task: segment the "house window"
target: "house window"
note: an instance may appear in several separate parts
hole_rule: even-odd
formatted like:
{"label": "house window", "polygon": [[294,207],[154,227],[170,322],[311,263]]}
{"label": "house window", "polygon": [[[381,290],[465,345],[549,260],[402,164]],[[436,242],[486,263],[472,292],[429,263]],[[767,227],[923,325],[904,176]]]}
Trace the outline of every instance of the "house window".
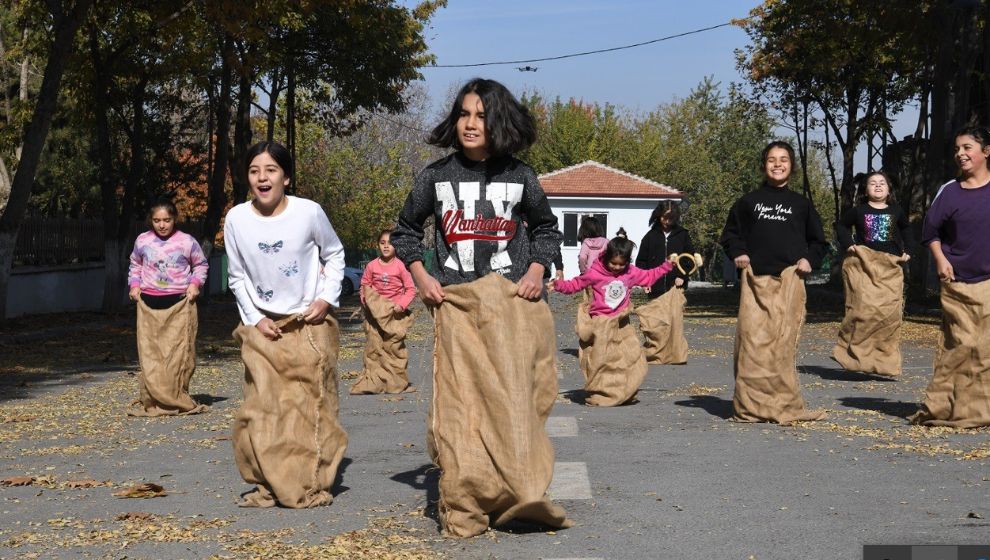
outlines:
{"label": "house window", "polygon": [[563,247],[576,247],[580,244],[577,239],[578,231],[581,219],[586,216],[593,216],[599,221],[604,231],[608,232],[607,225],[607,213],[571,213],[565,212],[563,215],[563,234],[564,238]]}

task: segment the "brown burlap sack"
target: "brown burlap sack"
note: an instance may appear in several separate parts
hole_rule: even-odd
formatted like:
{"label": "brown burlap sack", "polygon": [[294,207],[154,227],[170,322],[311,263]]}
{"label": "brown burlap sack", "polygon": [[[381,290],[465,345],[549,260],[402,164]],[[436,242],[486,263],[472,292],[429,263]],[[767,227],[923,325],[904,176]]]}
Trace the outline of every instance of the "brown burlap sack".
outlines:
{"label": "brown burlap sack", "polygon": [[847,255],[843,262],[842,269],[845,291],[845,315],[838,334],[838,341],[832,352],[832,356],[844,369],[888,376],[899,376],[902,371],[902,361],[900,347],[900,330],[903,308],[903,270],[893,255],[860,246],[855,253]]}
{"label": "brown burlap sack", "polygon": [[978,283],[946,282],[941,283],[941,302],[943,309],[943,327],[934,362],[934,376],[927,389],[922,409],[910,418],[913,423],[931,426],[949,426],[963,428],[990,426],[990,279]]}
{"label": "brown burlap sack", "polygon": [[435,312],[434,395],[428,422],[428,446],[432,460],[441,468],[439,514],[445,536],[471,537],[515,518],[557,528],[572,526],[563,509],[548,500],[547,491],[553,475],[554,452],[544,426],[557,395],[554,322],[548,306],[544,301],[531,302],[516,296],[517,285],[494,272],[474,282],[444,287],[445,299]]}
{"label": "brown burlap sack", "polygon": [[333,498],[329,492],[347,445],[347,435],[338,421],[338,401],[335,371],[339,347],[339,330],[336,320],[328,316],[325,322],[315,325],[307,324],[298,316],[289,316],[276,321],[283,334],[275,341],[265,338],[256,327],[241,325],[234,331],[234,337],[241,345],[242,358],[245,364],[244,401],[235,417],[232,440],[236,464],[244,480],[257,485],[256,490],[246,495],[240,505],[247,507],[271,507],[277,504],[292,508],[307,508],[331,503]]}
{"label": "brown burlap sack", "polygon": [[686,364],[688,355],[688,347],[684,332],[684,312],[686,301],[684,290],[680,288],[672,288],[661,296],[646,304],[638,307],[635,311],[639,318],[640,327],[644,335],[644,351],[647,362],[651,364]]}
{"label": "brown burlap sack", "polygon": [[593,406],[618,406],[634,400],[637,392],[647,373],[647,366],[642,347],[634,329],[629,320],[629,308],[614,317],[597,316],[592,318],[588,313],[589,304],[580,304],[576,331],[579,339],[579,362],[585,378],[585,404]]}
{"label": "brown burlap sack", "polygon": [[139,377],[140,397],[126,411],[128,415],[147,417],[156,416],[194,414],[209,410],[206,405],[197,403],[189,394],[189,384],[195,368],[195,344],[198,328],[197,305],[185,298],[167,309],[156,310],[149,307],[142,301],[137,301],[137,316],[136,335],[139,361],[141,372]]}
{"label": "brown burlap sack", "polygon": [[356,382],[350,387],[350,394],[400,393],[409,389],[410,385],[407,374],[408,354],[405,344],[406,333],[413,323],[413,315],[407,311],[396,311],[392,301],[382,296],[369,287],[365,295],[365,315],[364,330],[366,337],[363,372]]}
{"label": "brown burlap sack", "polygon": [[820,420],[825,416],[824,411],[807,410],[800,391],[796,369],[796,356],[799,336],[805,317],[806,292],[804,282],[796,273],[796,265],[784,270],[780,277],[753,274],[751,268],[742,269],[741,288],[735,347],[735,387],[733,399],[734,421],[747,422],[774,422],[786,424],[798,421]]}

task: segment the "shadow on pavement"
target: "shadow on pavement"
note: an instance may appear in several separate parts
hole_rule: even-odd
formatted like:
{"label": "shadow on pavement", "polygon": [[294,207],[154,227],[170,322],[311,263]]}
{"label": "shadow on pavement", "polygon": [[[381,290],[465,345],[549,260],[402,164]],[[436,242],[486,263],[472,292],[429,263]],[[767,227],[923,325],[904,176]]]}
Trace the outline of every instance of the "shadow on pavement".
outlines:
{"label": "shadow on pavement", "polygon": [[728,419],[732,417],[733,413],[732,403],[731,401],[712,396],[692,396],[687,400],[675,401],[674,405],[696,408],[700,408],[712,415],[724,419]]}
{"label": "shadow on pavement", "polygon": [[825,380],[857,382],[873,382],[877,381],[888,382],[896,382],[896,378],[860,372],[849,371],[839,368],[831,368],[819,366],[798,366],[798,372],[815,375]]}
{"label": "shadow on pavement", "polygon": [[335,479],[331,487],[331,495],[335,497],[351,489],[343,484],[344,473],[349,465],[354,461],[350,458],[344,457],[341,461],[338,468]]}
{"label": "shadow on pavement", "polygon": [[839,400],[842,405],[848,407],[879,412],[887,415],[902,418],[906,418],[918,411],[919,405],[914,402],[892,401],[887,399],[874,397],[841,397]]}
{"label": "shadow on pavement", "polygon": [[439,487],[440,469],[431,463],[422,465],[415,469],[394,474],[390,479],[407,485],[418,490],[426,490],[426,506],[423,514],[437,523],[438,532],[441,529],[437,505],[439,501]]}

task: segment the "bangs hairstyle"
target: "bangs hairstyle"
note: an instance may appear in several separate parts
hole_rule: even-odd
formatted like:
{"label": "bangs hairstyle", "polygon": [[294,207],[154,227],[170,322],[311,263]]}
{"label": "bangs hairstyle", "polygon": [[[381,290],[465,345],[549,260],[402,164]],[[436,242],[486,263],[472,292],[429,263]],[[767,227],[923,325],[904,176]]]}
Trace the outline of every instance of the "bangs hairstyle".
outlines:
{"label": "bangs hairstyle", "polygon": [[600,258],[604,264],[609,263],[615,256],[621,256],[625,261],[627,265],[630,264],[632,252],[635,247],[635,243],[624,237],[613,237],[608,243],[604,251],[602,251]]}
{"label": "bangs hairstyle", "polygon": [[265,153],[269,154],[281,168],[287,178],[292,179],[294,171],[294,164],[291,154],[285,146],[279,143],[263,141],[255,144],[248,149],[245,155],[245,174],[249,171],[252,162],[258,155]]}
{"label": "bangs hairstyle", "polygon": [[671,201],[660,201],[649,218],[649,226],[659,225],[661,219],[665,214],[670,213],[673,225],[679,225],[681,216],[680,208],[678,203]]}
{"label": "bangs hairstyle", "polygon": [[385,228],[380,231],[378,237],[379,241],[382,237],[387,235],[390,238],[393,231],[394,231],[393,228]]}
{"label": "bangs hairstyle", "polygon": [[967,135],[973,137],[980,145],[981,149],[985,149],[990,143],[990,130],[983,126],[973,125],[969,125],[962,128],[956,132],[954,139]]}
{"label": "bangs hairstyle", "polygon": [[429,144],[445,148],[453,148],[461,150],[457,134],[457,123],[461,115],[464,98],[469,93],[475,93],[480,97],[484,111],[485,140],[487,153],[492,156],[510,155],[525,150],[536,141],[536,128],[534,120],[528,109],[519,102],[503,84],[493,80],[475,78],[467,83],[460,89],[448,115],[430,134],[427,140]]}
{"label": "bangs hairstyle", "polygon": [[875,176],[880,176],[884,178],[888,186],[888,196],[884,202],[888,204],[896,204],[896,198],[894,194],[894,185],[890,176],[885,171],[873,171],[864,175],[860,187],[860,191],[857,200],[858,205],[867,203],[869,199],[867,194],[869,179]]}
{"label": "bangs hairstyle", "polygon": [[147,217],[147,221],[151,226],[153,216],[158,210],[163,209],[167,212],[174,222],[178,222],[178,211],[176,206],[171,200],[165,199],[159,199],[150,206]]}
{"label": "bangs hairstyle", "polygon": [[605,232],[599,220],[593,216],[583,216],[577,236],[577,241],[582,242],[586,239],[596,238],[605,236]]}

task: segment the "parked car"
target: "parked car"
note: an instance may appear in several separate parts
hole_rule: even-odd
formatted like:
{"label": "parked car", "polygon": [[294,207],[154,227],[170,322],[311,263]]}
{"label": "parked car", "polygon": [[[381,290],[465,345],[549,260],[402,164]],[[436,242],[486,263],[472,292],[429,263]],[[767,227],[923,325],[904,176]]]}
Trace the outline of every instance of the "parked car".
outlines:
{"label": "parked car", "polygon": [[348,266],[344,268],[344,278],[342,282],[341,296],[344,297],[352,295],[359,288],[361,279],[363,275],[363,268],[360,268]]}

